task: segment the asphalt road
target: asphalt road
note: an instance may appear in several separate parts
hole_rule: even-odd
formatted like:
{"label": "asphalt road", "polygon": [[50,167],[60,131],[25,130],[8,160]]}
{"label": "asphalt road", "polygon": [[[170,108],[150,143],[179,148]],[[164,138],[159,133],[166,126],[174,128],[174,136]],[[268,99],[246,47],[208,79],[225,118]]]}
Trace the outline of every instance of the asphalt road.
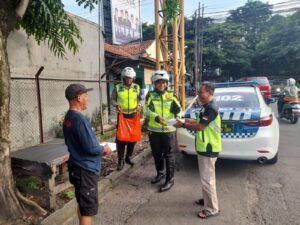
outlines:
{"label": "asphalt road", "polygon": [[177,154],[177,171],[175,175],[175,185],[170,191],[163,193],[158,193],[158,185],[150,185],[150,178],[155,175],[153,159],[149,160],[146,164],[122,179],[118,185],[112,191],[107,194],[101,203],[100,210],[100,215],[95,218],[95,224],[108,225],[126,224],[131,225],[167,225],[202,224],[213,225],[217,224],[246,225],[287,225],[300,225],[300,123],[292,125],[284,121],[280,121],[280,136],[279,159],[276,165],[261,165],[254,162],[226,160],[217,160],[217,189],[221,212],[219,216],[201,221],[196,215],[201,208],[193,203],[201,196],[199,178],[196,157]]}

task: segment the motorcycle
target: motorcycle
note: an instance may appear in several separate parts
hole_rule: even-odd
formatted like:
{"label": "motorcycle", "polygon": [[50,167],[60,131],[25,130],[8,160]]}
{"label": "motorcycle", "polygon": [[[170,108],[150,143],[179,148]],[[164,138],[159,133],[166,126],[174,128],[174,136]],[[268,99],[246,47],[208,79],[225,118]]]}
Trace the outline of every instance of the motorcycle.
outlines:
{"label": "motorcycle", "polygon": [[299,101],[291,102],[286,102],[282,99],[284,99],[284,95],[280,95],[278,99],[277,105],[279,118],[283,118],[289,120],[291,124],[296,124],[298,121],[299,116],[300,118],[300,103]]}

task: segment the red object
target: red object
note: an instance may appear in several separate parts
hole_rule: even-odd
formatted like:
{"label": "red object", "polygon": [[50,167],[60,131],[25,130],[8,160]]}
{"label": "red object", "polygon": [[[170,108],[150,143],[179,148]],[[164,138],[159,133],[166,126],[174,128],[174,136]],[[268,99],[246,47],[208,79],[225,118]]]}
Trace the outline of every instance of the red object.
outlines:
{"label": "red object", "polygon": [[140,114],[141,113],[137,112],[134,118],[125,118],[123,114],[120,111],[118,121],[117,136],[117,140],[121,141],[136,142],[140,141],[141,139],[141,131]]}
{"label": "red object", "polygon": [[267,99],[271,98],[271,87],[267,77],[244,77],[237,80],[238,81],[254,81],[258,83],[257,87],[259,88],[264,98],[264,99],[268,100]]}
{"label": "red object", "polygon": [[262,127],[271,125],[273,120],[273,116],[271,115],[261,118],[260,119],[260,120],[253,121],[243,122],[245,125],[250,126],[260,126]]}

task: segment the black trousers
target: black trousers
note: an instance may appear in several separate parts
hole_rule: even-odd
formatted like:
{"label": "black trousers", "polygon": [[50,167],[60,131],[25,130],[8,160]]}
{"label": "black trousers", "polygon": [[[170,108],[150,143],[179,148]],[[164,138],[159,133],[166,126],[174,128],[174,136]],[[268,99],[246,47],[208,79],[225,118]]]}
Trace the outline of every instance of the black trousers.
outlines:
{"label": "black trousers", "polygon": [[119,161],[124,159],[125,148],[127,145],[126,157],[131,157],[133,153],[133,152],[136,142],[128,142],[120,141],[116,139],[116,144],[118,156],[118,159]]}
{"label": "black trousers", "polygon": [[[118,156],[118,160],[120,161],[124,159],[125,148],[127,145],[126,157],[131,157],[133,153],[136,142],[129,142],[121,141],[116,138],[116,144]],[[135,113],[131,113],[133,114],[123,114],[125,118],[133,118],[135,117]],[[117,122],[117,128],[118,130],[119,123],[118,119]],[[118,113],[118,117],[119,119],[119,115]]]}
{"label": "black trousers", "polygon": [[150,144],[155,163],[155,165],[157,173],[164,173],[164,165],[166,162],[166,181],[170,180],[174,177],[175,167],[175,150],[177,145],[176,144],[176,132],[162,133],[154,132],[150,132],[149,135]]}

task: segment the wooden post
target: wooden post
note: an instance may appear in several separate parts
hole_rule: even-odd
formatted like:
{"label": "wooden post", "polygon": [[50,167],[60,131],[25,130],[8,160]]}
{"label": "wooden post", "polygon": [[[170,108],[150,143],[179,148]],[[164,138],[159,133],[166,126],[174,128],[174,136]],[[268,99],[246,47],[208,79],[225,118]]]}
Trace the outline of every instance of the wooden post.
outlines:
{"label": "wooden post", "polygon": [[174,91],[177,96],[179,96],[178,93],[179,93],[178,84],[179,79],[178,78],[178,20],[176,17],[173,22],[173,64],[174,82]]}
{"label": "wooden post", "polygon": [[180,82],[181,86],[180,91],[181,95],[180,96],[182,108],[184,111],[185,107],[185,69],[185,39],[184,20],[184,0],[181,0],[180,3],[181,12],[180,17],[180,28],[179,32],[180,40],[180,56],[181,64],[179,73],[180,75]]}

